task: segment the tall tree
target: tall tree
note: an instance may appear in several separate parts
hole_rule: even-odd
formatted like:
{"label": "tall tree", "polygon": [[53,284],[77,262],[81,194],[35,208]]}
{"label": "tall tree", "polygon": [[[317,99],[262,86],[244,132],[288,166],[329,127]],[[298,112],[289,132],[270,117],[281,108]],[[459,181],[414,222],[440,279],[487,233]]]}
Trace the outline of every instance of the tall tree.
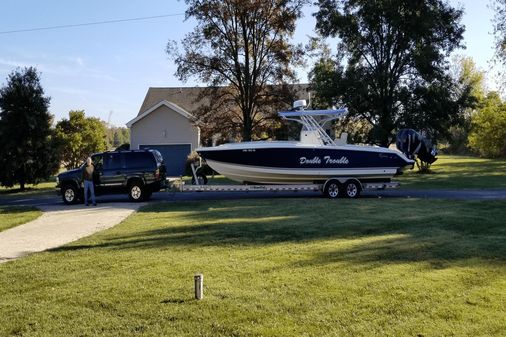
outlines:
{"label": "tall tree", "polygon": [[493,8],[495,15],[493,20],[494,30],[494,34],[496,39],[495,43],[496,55],[503,64],[506,64],[506,0],[493,0]]}
{"label": "tall tree", "polygon": [[456,56],[452,58],[451,75],[453,79],[457,84],[457,95],[464,97],[468,97],[468,108],[464,110],[462,121],[459,125],[454,125],[449,128],[449,135],[447,139],[448,146],[444,152],[455,154],[465,154],[470,152],[468,145],[468,135],[471,128],[471,118],[474,112],[481,107],[485,98],[487,89],[485,83],[485,72],[477,67],[474,61],[471,57]]}
{"label": "tall tree", "polygon": [[[319,10],[315,15],[317,19],[316,31],[324,37],[339,37],[338,49],[341,54],[330,62],[322,60],[314,67],[312,80],[319,92],[329,104],[346,103],[349,107],[350,115],[363,117],[371,123],[370,141],[385,146],[389,145],[393,139],[395,129],[402,126],[420,128],[430,128],[434,131],[444,132],[450,124],[458,122],[461,106],[465,101],[465,97],[455,97],[455,84],[447,73],[447,56],[461,44],[464,28],[460,22],[463,11],[452,7],[445,0],[318,0]],[[319,79],[326,81],[327,76],[333,77],[330,88]],[[347,62],[346,68],[341,67],[341,60]]]}
{"label": "tall tree", "polygon": [[296,79],[293,66],[301,61],[302,47],[291,44],[289,40],[295,29],[296,20],[301,16],[301,9],[306,0],[186,0],[187,5],[186,18],[196,20],[197,24],[194,30],[182,40],[182,51],[177,50],[177,44],[170,42],[167,47],[167,51],[173,58],[177,66],[176,75],[183,81],[193,76],[211,86],[199,99],[207,98],[209,104],[204,108],[193,112],[197,121],[203,126],[210,125],[217,131],[228,133],[240,132],[243,140],[249,140],[272,120],[273,111],[267,109],[290,100],[290,93],[283,84]]}
{"label": "tall tree", "polygon": [[42,179],[48,178],[58,169],[58,158],[57,153],[53,147],[53,131],[51,127],[52,117],[48,111],[50,98],[44,95],[44,91],[40,83],[40,76],[34,67],[14,70],[8,77],[6,85],[0,89],[0,184],[10,187],[19,182],[21,190],[25,190],[25,184],[36,184]]}
{"label": "tall tree", "polygon": [[86,117],[83,110],[69,111],[69,119],[63,119],[56,124],[56,133],[62,159],[64,166],[68,169],[72,169],[78,167],[92,153],[106,150],[107,146],[106,141],[106,130],[105,123],[99,119],[94,117]]}

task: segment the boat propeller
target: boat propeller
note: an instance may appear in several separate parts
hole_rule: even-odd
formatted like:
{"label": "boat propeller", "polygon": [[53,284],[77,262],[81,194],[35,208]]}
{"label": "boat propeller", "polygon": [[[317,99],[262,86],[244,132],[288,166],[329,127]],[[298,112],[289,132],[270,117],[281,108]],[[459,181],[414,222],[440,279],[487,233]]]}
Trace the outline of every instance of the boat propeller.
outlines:
{"label": "boat propeller", "polygon": [[397,134],[396,142],[396,146],[398,150],[405,154],[408,158],[413,159],[416,157],[422,161],[431,164],[437,160],[437,151],[436,147],[432,145],[431,141],[423,136],[419,133],[412,129],[401,129]]}

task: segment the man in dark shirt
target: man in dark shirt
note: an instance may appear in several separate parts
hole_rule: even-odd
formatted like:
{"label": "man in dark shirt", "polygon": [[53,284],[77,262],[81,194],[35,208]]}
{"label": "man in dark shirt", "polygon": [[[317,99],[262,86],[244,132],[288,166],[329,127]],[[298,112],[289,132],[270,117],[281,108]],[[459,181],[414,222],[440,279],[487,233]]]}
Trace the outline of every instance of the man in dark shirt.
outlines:
{"label": "man in dark shirt", "polygon": [[84,191],[85,205],[89,207],[88,198],[88,189],[91,193],[91,197],[93,205],[93,207],[97,205],[95,200],[94,185],[93,180],[94,166],[93,166],[91,157],[87,157],[86,163],[83,167],[83,171],[82,173],[84,184]]}

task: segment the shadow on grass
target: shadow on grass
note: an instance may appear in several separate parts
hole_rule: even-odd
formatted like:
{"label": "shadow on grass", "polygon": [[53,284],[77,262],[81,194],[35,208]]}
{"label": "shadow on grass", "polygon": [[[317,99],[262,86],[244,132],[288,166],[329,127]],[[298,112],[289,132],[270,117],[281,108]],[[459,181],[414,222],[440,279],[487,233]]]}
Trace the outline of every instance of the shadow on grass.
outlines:
{"label": "shadow on grass", "polygon": [[501,263],[506,261],[506,227],[502,221],[506,216],[506,203],[499,201],[478,202],[474,201],[459,202],[420,200],[351,200],[335,201],[323,199],[305,200],[294,200],[280,199],[275,201],[269,200],[253,200],[206,202],[164,203],[147,206],[123,225],[120,235],[113,233],[102,235],[98,243],[82,244],[72,244],[52,251],[72,251],[84,249],[132,250],[161,249],[196,249],[204,247],[228,247],[237,249],[286,243],[311,243],[327,240],[341,240],[336,245],[350,239],[354,242],[329,252],[317,253],[309,263],[322,264],[345,260],[403,262],[430,260],[437,264],[441,261],[451,261],[469,258],[482,258]]}

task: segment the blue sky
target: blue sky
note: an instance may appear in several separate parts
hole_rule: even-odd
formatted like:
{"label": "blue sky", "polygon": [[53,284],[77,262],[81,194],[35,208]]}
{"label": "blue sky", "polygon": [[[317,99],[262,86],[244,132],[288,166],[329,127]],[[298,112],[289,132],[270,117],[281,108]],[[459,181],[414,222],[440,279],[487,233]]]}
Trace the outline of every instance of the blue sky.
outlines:
{"label": "blue sky", "polygon": [[[11,34],[0,34],[0,84],[5,84],[5,78],[15,67],[36,66],[42,74],[42,83],[48,96],[52,97],[50,110],[57,120],[68,116],[68,111],[74,109],[84,109],[87,115],[107,120],[111,114],[110,122],[121,127],[136,115],[148,88],[152,86],[186,86],[200,84],[195,82],[182,83],[173,76],[175,67],[164,52],[167,40],[179,40],[193,28],[193,22],[184,22],[184,14],[171,17],[142,21]],[[0,32],[21,29],[170,14],[182,14],[185,10],[184,1],[170,0],[131,0],[127,1],[109,0],[64,1],[52,0],[41,1],[33,0],[1,0],[0,5]],[[488,0],[468,0],[462,1],[450,0],[453,5],[463,5],[466,11],[464,22],[466,26],[465,42],[467,49],[458,52],[472,57],[482,69],[487,70],[493,54],[493,37],[489,34],[492,29],[491,19],[493,14],[487,6]],[[306,35],[313,35],[314,21],[311,14],[315,9],[307,7],[305,17],[299,22],[295,37],[297,42],[306,42]],[[307,82],[305,69],[299,69],[300,82]],[[495,87],[492,80],[489,87]]]}

